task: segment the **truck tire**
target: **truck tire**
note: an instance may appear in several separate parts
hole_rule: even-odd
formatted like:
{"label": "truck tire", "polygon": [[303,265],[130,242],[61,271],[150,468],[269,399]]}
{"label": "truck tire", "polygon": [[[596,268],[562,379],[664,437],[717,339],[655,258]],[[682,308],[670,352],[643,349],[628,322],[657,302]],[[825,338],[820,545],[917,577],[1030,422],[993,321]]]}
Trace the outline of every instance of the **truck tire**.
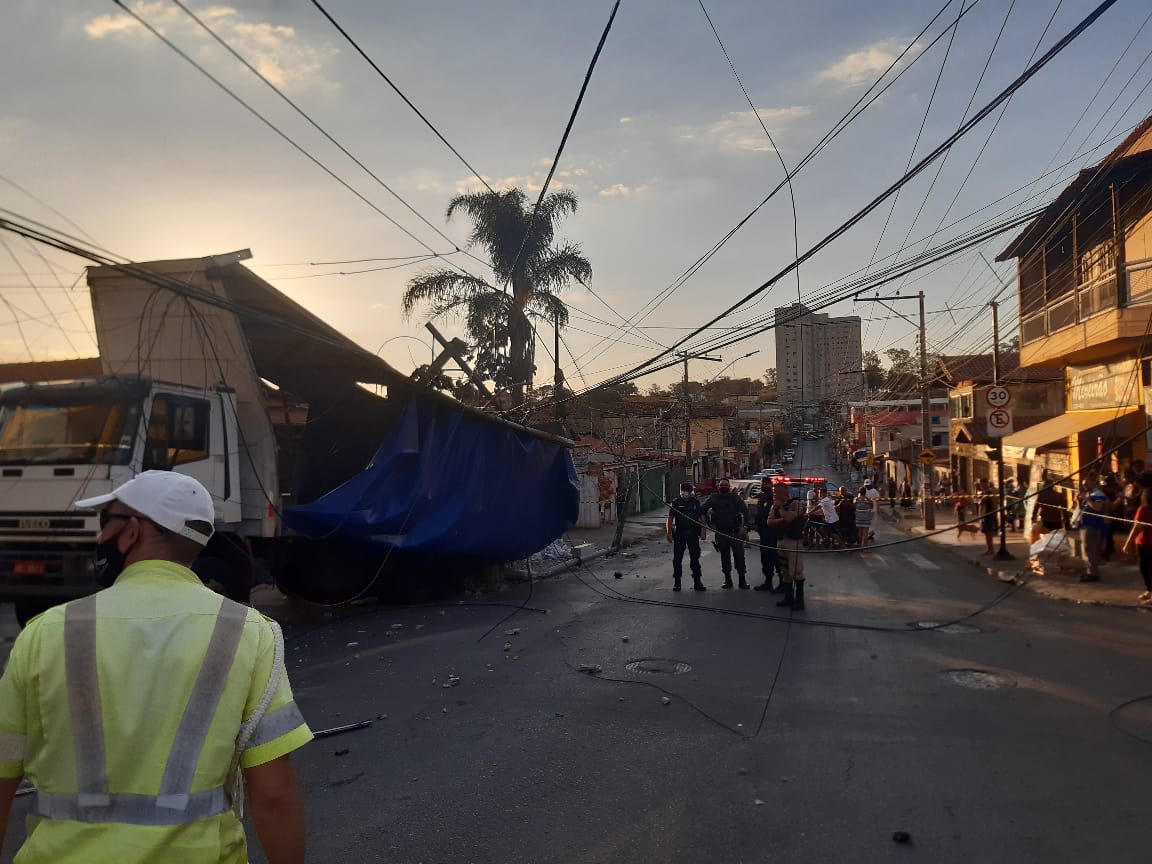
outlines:
{"label": "truck tire", "polygon": [[25,627],[29,620],[50,608],[65,601],[57,599],[36,598],[18,598],[13,601],[14,610],[17,620],[21,627]]}
{"label": "truck tire", "polygon": [[255,581],[252,555],[244,542],[234,535],[218,534],[213,536],[205,550],[191,568],[205,584],[232,600],[247,605]]}

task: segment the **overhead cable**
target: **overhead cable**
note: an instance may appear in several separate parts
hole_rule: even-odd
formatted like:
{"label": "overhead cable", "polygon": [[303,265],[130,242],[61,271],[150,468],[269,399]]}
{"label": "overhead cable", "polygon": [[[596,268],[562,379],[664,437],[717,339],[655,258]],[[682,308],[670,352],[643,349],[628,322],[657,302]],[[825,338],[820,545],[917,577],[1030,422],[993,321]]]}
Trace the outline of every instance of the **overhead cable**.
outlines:
{"label": "overhead cable", "polygon": [[[706,322],[704,326],[711,326],[746,305],[774,285],[782,278],[851,229],[901,188],[917,176],[1033,77],[1115,4],[1118,0],[1104,0],[1097,7],[975,115],[923,158],[910,170],[851,217],[819,241],[801,256],[722,312]],[[698,327],[693,333],[680,339],[670,347],[669,353],[682,346],[704,329]],[[663,355],[658,355],[635,367],[635,371],[641,371],[649,365],[660,360]]]}
{"label": "overhead cable", "polygon": [[436,127],[399,88],[392,80],[333,17],[318,0],[310,0],[313,4],[341,35],[354,49],[409,107],[470,172],[489,192],[495,192],[488,183],[444,136]]}

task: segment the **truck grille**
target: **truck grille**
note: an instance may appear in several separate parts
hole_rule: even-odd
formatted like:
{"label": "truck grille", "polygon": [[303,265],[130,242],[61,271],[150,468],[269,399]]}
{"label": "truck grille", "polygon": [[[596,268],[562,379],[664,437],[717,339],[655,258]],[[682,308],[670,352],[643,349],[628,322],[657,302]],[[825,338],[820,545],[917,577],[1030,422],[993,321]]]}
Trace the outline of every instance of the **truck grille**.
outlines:
{"label": "truck grille", "polygon": [[48,513],[27,513],[16,516],[0,516],[0,538],[8,537],[50,534],[59,539],[74,537],[91,538],[97,533],[95,524],[89,527],[85,518],[70,514]]}

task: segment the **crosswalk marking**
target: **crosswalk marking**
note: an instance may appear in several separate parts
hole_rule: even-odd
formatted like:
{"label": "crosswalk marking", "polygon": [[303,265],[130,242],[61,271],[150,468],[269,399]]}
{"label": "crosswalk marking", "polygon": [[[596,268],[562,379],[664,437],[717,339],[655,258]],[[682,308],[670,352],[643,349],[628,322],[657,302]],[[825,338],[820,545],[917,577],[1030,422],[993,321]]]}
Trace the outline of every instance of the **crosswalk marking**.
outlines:
{"label": "crosswalk marking", "polygon": [[922,555],[915,552],[905,552],[903,556],[921,569],[934,570],[939,570],[939,566]]}
{"label": "crosswalk marking", "polygon": [[910,551],[885,553],[873,552],[865,552],[856,559],[864,563],[866,569],[877,572],[900,566],[912,566],[924,570],[939,570],[940,566],[919,553]]}

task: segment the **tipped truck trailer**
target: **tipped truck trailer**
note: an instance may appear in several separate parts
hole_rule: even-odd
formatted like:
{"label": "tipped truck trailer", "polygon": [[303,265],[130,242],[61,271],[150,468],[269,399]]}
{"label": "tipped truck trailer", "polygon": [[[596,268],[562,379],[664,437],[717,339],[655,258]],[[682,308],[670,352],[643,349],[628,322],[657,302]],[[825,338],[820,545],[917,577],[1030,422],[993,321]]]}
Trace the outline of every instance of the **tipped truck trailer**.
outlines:
{"label": "tipped truck trailer", "polygon": [[[216,507],[216,534],[197,564],[198,575],[235,599],[246,600],[258,569],[307,598],[330,602],[350,595],[397,550],[434,561],[508,561],[544,547],[574,521],[578,503],[568,441],[475,411],[424,390],[281,294],[239,263],[241,254],[89,269],[88,278],[101,357],[88,363],[102,374],[63,381],[11,382],[0,388],[0,600],[11,600],[21,621],[49,606],[97,590],[92,553],[99,529],[97,513],[74,510],[73,501],[105,493],[144,470],[170,470],[191,475],[208,487]],[[22,376],[34,374],[34,364],[22,364]]]}

